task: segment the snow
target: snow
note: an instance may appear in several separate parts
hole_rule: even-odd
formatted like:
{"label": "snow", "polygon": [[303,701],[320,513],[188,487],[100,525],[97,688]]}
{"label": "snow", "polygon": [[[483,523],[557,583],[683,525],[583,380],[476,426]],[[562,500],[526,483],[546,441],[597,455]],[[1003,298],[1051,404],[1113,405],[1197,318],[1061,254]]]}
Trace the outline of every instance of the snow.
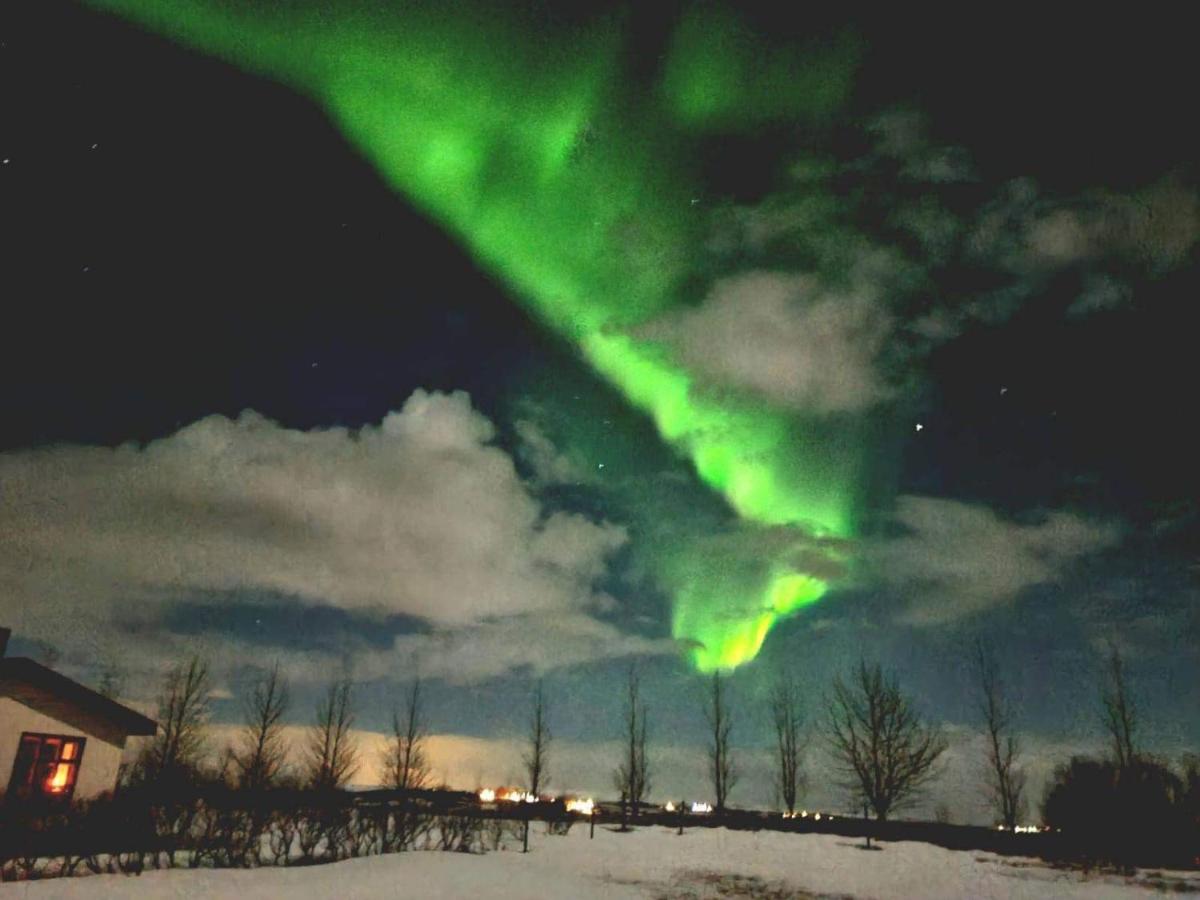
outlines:
{"label": "snow", "polygon": [[[550,836],[535,827],[528,856],[511,849],[477,855],[422,851],[371,857],[312,867],[151,871],[139,876],[99,875],[0,885],[0,900],[65,898],[153,900],[235,897],[239,900],[405,897],[426,898],[522,898],[559,896],[590,900],[594,898],[752,898],[821,896],[873,898],[1102,898],[1150,897],[1156,893],[1154,876],[1143,873],[1133,878],[1052,869],[1040,861],[969,851],[953,851],[915,842],[888,843],[878,852],[864,852],[858,840],[832,835],[731,831],[721,828],[690,828],[680,837],[671,829],[648,826],[623,835],[599,826],[592,841],[583,822],[565,836]],[[1200,895],[1200,873],[1162,873],[1165,889],[1177,896]]]}

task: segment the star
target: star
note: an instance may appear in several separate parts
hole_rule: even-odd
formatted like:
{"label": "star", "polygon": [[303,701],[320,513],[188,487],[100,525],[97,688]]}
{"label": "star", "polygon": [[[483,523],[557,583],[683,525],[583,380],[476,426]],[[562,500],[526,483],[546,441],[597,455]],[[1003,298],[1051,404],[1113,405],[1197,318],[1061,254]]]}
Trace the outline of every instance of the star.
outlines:
{"label": "star", "polygon": [[1008,389],[1007,387],[1003,386],[1000,389],[1000,395],[1002,396],[1006,394]]}
{"label": "star", "polygon": [[918,432],[922,431],[924,427],[922,423],[916,423],[915,427],[915,431]]}

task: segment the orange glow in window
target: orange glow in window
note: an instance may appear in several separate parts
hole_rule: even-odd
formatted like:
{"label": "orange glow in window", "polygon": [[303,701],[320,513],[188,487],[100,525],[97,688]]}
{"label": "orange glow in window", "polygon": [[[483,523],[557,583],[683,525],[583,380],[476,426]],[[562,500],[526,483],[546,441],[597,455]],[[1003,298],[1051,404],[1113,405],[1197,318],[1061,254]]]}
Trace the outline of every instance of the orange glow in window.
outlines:
{"label": "orange glow in window", "polygon": [[47,784],[47,789],[52,792],[58,793],[64,791],[70,783],[71,765],[64,763],[60,763],[56,765],[52,775]]}
{"label": "orange glow in window", "polygon": [[61,761],[69,761],[74,759],[79,745],[74,741],[64,743],[60,757]]}

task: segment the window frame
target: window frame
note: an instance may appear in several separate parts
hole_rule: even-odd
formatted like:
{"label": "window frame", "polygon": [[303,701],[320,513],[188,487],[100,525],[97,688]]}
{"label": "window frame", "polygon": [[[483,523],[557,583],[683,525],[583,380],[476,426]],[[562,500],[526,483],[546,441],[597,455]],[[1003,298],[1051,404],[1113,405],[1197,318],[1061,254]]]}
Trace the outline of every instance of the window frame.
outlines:
{"label": "window frame", "polygon": [[[81,735],[31,731],[24,731],[20,734],[8,784],[7,798],[17,801],[32,802],[69,802],[73,797],[86,748],[87,738]],[[37,740],[38,752],[23,773],[18,768],[22,762],[22,749],[28,739]],[[47,790],[47,785],[55,775],[59,768],[64,765],[68,767],[68,782],[62,791]],[[63,760],[63,751],[68,744],[73,744],[78,748],[69,759]],[[45,750],[51,742],[59,743],[52,759],[45,755]]]}

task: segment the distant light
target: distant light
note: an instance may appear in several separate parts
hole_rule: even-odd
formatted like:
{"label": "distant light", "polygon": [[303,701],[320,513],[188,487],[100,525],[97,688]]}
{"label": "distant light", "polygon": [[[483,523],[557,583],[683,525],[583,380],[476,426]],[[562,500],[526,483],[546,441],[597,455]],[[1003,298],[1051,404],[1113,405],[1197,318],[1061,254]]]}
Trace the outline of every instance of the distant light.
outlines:
{"label": "distant light", "polygon": [[664,807],[666,812],[675,812],[676,808],[673,802],[667,801]]}
{"label": "distant light", "polygon": [[918,432],[922,431],[924,427],[922,423],[916,423],[915,426],[915,431]]}
{"label": "distant light", "polygon": [[691,805],[691,812],[696,813],[708,813],[712,812],[713,807],[709,804],[704,802],[693,802]]}
{"label": "distant light", "polygon": [[822,817],[821,813],[817,812],[815,813],[814,814],[814,820],[816,821],[820,821]]}
{"label": "distant light", "polygon": [[803,818],[807,818],[808,814],[808,813],[806,809],[802,809],[800,813],[800,817]]}
{"label": "distant light", "polygon": [[591,798],[574,798],[566,800],[566,810],[569,812],[575,812],[589,817],[594,811],[594,800]]}
{"label": "distant light", "polygon": [[491,803],[496,801],[496,793],[494,789],[488,788],[484,788],[479,791],[479,801],[486,803]]}
{"label": "distant light", "polygon": [[495,799],[506,802],[537,802],[538,797],[528,792],[520,790],[514,790],[502,789],[495,793]]}

